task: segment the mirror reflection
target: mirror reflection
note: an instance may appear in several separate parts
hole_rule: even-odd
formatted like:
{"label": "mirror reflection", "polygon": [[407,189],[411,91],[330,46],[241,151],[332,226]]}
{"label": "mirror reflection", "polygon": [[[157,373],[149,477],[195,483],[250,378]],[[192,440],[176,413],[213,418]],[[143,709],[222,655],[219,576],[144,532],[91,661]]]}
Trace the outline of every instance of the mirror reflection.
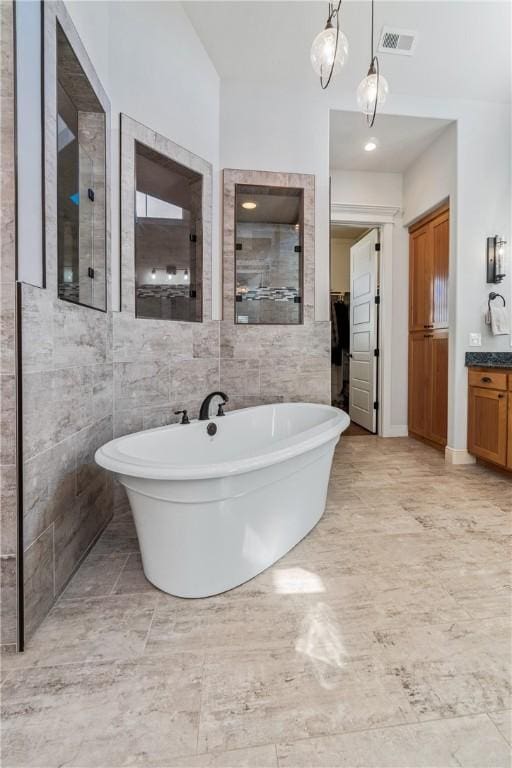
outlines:
{"label": "mirror reflection", "polygon": [[106,310],[106,268],[105,145],[105,113],[61,27],[57,24],[57,205],[58,247],[58,295],[62,299],[102,310]]}
{"label": "mirror reflection", "polygon": [[198,322],[202,321],[202,197],[203,179],[202,175],[137,142],[135,150],[136,164],[135,271],[136,297],[136,317]]}
{"label": "mirror reflection", "polygon": [[260,324],[297,324],[302,322],[303,266],[303,189],[243,185],[237,184],[235,191],[236,228],[235,235],[235,276],[236,288],[235,323]]}

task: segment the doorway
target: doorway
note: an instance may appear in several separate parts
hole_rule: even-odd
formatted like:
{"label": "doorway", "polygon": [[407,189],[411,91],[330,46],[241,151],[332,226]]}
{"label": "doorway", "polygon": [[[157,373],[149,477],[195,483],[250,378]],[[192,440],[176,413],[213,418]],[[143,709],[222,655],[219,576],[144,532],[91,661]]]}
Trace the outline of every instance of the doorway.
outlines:
{"label": "doorway", "polygon": [[337,224],[333,222],[331,226],[331,264],[330,315],[332,331],[331,340],[331,388],[332,404],[346,411],[351,417],[350,434],[358,435],[378,434],[378,363],[380,266],[379,262],[380,244],[380,231],[378,227]]}

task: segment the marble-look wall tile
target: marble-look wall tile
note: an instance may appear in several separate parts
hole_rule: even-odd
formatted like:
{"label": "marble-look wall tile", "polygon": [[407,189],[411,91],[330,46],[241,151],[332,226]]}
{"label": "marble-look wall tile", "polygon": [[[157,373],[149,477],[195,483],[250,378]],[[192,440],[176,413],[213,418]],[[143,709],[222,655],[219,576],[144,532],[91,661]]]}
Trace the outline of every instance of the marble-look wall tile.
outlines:
{"label": "marble-look wall tile", "polygon": [[0,239],[0,466],[0,524],[1,565],[0,600],[2,605],[1,618],[1,644],[14,649],[17,639],[17,601],[16,580],[17,556],[16,443],[16,364],[15,287],[16,271],[15,232],[15,183],[14,64],[14,45],[13,2],[1,2],[0,7]]}
{"label": "marble-look wall tile", "polygon": [[[57,295],[56,126],[56,22],[60,23],[106,114],[106,125],[110,126],[110,108],[108,100],[63,2],[48,1],[45,5],[45,186],[46,289],[24,285],[22,292],[22,360],[23,376],[24,536],[26,637],[30,637],[46,614],[87,550],[113,514],[112,479],[93,464],[94,449],[113,436],[113,410],[112,315],[60,300]],[[107,283],[110,295],[110,207],[106,205]],[[110,186],[110,164],[108,160],[105,191],[108,201]],[[107,129],[107,158],[110,137]]]}
{"label": "marble-look wall tile", "polygon": [[10,465],[0,465],[0,537],[2,554],[16,554],[17,550],[17,471],[16,464]]}
{"label": "marble-look wall tile", "polygon": [[176,365],[171,367],[171,381],[172,401],[178,403],[186,398],[190,398],[191,393],[195,393],[201,400],[210,392],[219,387],[219,364],[218,360],[196,358],[191,360],[183,361]]}
{"label": "marble-look wall tile", "polygon": [[55,592],[54,588],[53,529],[53,523],[23,552],[24,565],[25,631],[26,636],[30,637],[49,611],[54,602]]}
{"label": "marble-look wall tile", "polygon": [[220,387],[230,398],[241,395],[252,396],[259,396],[261,391],[260,382],[260,361],[257,359],[220,359]]}
{"label": "marble-look wall tile", "polygon": [[12,283],[0,283],[0,374],[13,374],[15,370],[15,285],[13,281]]}
{"label": "marble-look wall tile", "polygon": [[72,436],[25,462],[23,492],[24,497],[23,510],[24,515],[23,521],[24,548],[29,547],[51,524],[56,518],[72,508],[76,494],[76,455]]}
{"label": "marble-look wall tile", "polygon": [[114,399],[116,409],[122,410],[144,406],[157,405],[170,402],[170,370],[167,361],[146,361],[114,364]]}
{"label": "marble-look wall tile", "polygon": [[15,464],[16,460],[16,378],[14,374],[0,374],[0,432],[1,436],[0,445],[0,465],[10,465]]}
{"label": "marble-look wall tile", "polygon": [[17,579],[16,575],[17,567],[17,558],[15,554],[10,555],[2,555],[0,558],[0,591],[1,613],[0,639],[2,644],[10,644],[16,639],[17,625],[16,617],[17,611]]}

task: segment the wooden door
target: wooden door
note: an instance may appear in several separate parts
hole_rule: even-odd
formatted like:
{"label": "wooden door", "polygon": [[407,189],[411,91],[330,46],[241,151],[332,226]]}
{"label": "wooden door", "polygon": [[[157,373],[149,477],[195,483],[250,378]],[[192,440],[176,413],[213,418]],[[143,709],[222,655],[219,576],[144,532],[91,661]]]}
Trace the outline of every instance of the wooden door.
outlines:
{"label": "wooden door", "polygon": [[470,453],[502,466],[506,466],[507,460],[507,416],[509,396],[506,392],[478,387],[469,387],[469,412],[468,449]]}
{"label": "wooden door", "polygon": [[378,229],[373,229],[350,248],[350,283],[351,287],[350,328],[349,411],[350,419],[374,434],[377,430],[377,417],[375,403],[377,399],[377,369],[375,353],[378,344],[377,335],[377,320],[375,298],[378,286],[378,254],[376,247],[379,237]]}
{"label": "wooden door", "polygon": [[431,245],[431,231],[428,224],[410,234],[410,240],[409,308],[409,331],[424,331],[433,327],[432,302],[433,256],[433,251]]}
{"label": "wooden door", "polygon": [[449,211],[445,211],[430,223],[431,233],[432,263],[432,323],[434,328],[448,328],[448,286],[449,264]]}
{"label": "wooden door", "polygon": [[430,430],[429,439],[440,445],[445,446],[447,442],[448,395],[448,329],[438,331],[434,331],[431,340],[431,392],[430,415]]}
{"label": "wooden door", "polygon": [[509,389],[511,390],[508,395],[508,450],[507,467],[512,470],[512,373],[509,376]]}
{"label": "wooden door", "polygon": [[428,439],[430,434],[431,408],[431,383],[432,333],[425,333],[423,331],[409,334],[409,395],[408,399],[409,409],[409,432]]}

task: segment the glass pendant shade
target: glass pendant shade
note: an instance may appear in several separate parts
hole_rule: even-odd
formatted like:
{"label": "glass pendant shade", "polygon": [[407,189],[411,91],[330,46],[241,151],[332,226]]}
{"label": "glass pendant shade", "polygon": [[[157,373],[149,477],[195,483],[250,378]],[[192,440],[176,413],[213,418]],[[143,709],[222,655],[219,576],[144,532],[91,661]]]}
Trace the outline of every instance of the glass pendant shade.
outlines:
{"label": "glass pendant shade", "polygon": [[376,106],[375,102],[377,101],[377,107],[380,107],[386,100],[389,91],[389,87],[387,81],[382,75],[378,75],[374,72],[370,72],[360,83],[357,90],[357,103],[362,112],[367,115],[373,115]]}
{"label": "glass pendant shade", "polygon": [[314,40],[311,49],[310,57],[313,68],[318,77],[328,78],[331,72],[331,68],[334,61],[333,74],[337,73],[343,68],[348,56],[348,41],[341,29],[338,34],[338,46],[336,51],[336,36],[337,32],[335,27],[327,26],[324,30],[317,35]]}

